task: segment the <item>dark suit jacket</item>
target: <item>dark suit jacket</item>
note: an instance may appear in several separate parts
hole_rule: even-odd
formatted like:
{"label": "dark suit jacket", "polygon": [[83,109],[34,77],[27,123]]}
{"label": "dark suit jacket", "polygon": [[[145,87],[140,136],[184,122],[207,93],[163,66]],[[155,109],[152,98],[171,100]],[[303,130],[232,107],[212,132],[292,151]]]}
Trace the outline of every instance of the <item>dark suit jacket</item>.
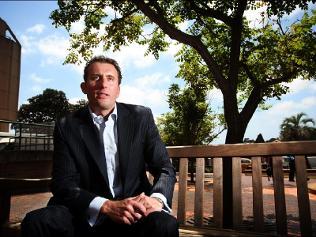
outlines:
{"label": "dark suit jacket", "polygon": [[[101,196],[109,199],[113,199],[108,183],[106,163],[98,131],[93,122],[87,106],[63,118],[56,123],[54,134],[54,147],[53,170],[52,191],[54,195],[50,203],[57,203],[67,206],[73,213],[84,214],[90,203],[97,196]],[[171,207],[172,196],[175,182],[176,181],[174,169],[171,163],[164,145],[161,140],[150,109],[140,106],[117,103],[117,115],[118,146],[120,171],[123,188],[123,193],[119,198],[124,198],[134,196],[144,192],[148,195],[154,192],[162,193],[167,199],[168,204]],[[154,176],[154,185],[152,186],[149,182],[146,175],[146,169]]]}

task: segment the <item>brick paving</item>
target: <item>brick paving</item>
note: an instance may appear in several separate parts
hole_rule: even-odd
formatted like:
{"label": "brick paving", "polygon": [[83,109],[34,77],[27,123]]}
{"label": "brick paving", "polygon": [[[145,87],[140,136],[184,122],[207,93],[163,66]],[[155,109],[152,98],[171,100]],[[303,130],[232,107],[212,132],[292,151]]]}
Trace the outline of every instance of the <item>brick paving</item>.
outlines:
{"label": "brick paving", "polygon": [[[40,193],[42,194],[23,195],[15,196],[11,199],[12,205],[11,204],[10,222],[19,222],[25,215],[29,211],[45,206],[51,195],[50,193]],[[298,233],[299,228],[298,219],[297,194],[296,182],[289,182],[286,176],[284,180],[285,184],[286,202],[289,228],[290,227]],[[242,194],[243,216],[244,219],[251,219],[253,210],[252,205],[252,181],[251,176],[245,175],[243,173],[242,180]],[[274,204],[273,185],[272,181],[268,181],[267,177],[263,177],[263,190],[264,212],[265,218],[273,220],[275,219],[274,212]],[[204,204],[204,217],[209,217],[213,214],[212,197],[213,193],[212,186],[212,178],[208,178],[205,183]],[[191,217],[193,215],[194,201],[194,186],[189,184],[188,186],[187,201],[187,217]],[[316,229],[316,194],[311,194],[310,192],[309,196],[314,229]],[[173,202],[173,214],[176,215],[177,209],[177,186],[176,184]],[[316,177],[313,177],[307,182],[312,183],[316,183]]]}

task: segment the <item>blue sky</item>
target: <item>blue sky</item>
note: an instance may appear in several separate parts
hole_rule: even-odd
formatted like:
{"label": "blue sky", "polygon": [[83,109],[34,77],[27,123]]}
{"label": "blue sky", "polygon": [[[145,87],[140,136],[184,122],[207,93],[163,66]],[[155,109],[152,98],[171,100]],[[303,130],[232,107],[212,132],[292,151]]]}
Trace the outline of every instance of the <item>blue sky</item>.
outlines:
{"label": "blue sky", "polygon": [[[20,84],[19,105],[26,102],[28,98],[40,94],[46,87],[64,91],[68,99],[72,102],[85,98],[80,89],[83,66],[69,65],[62,65],[64,59],[67,54],[67,48],[69,47],[68,34],[63,28],[55,28],[49,18],[51,11],[57,8],[57,3],[53,1],[0,1],[0,16],[10,27],[22,46],[22,55]],[[182,83],[181,79],[176,79],[177,65],[174,61],[173,56],[177,49],[177,46],[172,47],[169,51],[161,55],[158,61],[151,56],[144,57],[145,48],[137,45],[132,45],[128,47],[122,48],[120,52],[105,52],[106,55],[114,58],[120,63],[123,73],[123,79],[119,101],[144,105],[150,107],[156,117],[169,110],[166,99],[170,83]],[[267,101],[273,107],[266,111],[257,111],[251,121],[244,137],[255,139],[258,133],[262,133],[266,140],[272,137],[278,137],[280,124],[284,118],[304,111],[310,117],[316,119],[316,81],[309,81],[296,80],[290,85],[291,93],[283,96],[280,101],[273,100]],[[219,91],[211,91],[210,96],[212,105],[215,111],[219,110],[222,99]],[[224,143],[225,134],[223,134],[213,143]],[[288,19],[296,19],[300,12],[296,10]],[[73,31],[78,31],[83,26],[79,23],[73,26]],[[259,14],[249,13],[249,18],[254,19]],[[102,52],[97,50],[96,55]]]}

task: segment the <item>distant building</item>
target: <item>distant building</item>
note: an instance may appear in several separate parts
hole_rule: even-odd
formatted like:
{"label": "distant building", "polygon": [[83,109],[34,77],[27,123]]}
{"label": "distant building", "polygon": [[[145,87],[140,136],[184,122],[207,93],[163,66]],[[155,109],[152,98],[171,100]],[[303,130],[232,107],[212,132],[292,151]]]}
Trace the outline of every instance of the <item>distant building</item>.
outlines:
{"label": "distant building", "polygon": [[[5,120],[17,120],[18,102],[19,92],[20,76],[21,54],[21,45],[10,28],[4,20],[0,18],[0,119]],[[0,132],[8,132],[9,129],[8,124],[0,123]]]}

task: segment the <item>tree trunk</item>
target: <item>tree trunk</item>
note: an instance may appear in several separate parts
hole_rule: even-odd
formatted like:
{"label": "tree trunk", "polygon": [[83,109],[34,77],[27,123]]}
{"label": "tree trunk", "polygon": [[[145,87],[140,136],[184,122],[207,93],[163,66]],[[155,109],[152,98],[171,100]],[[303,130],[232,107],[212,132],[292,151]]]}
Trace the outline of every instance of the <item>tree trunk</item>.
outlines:
{"label": "tree trunk", "polygon": [[[237,107],[237,101],[236,97],[232,96],[231,97],[232,93],[228,93],[228,96],[224,96],[225,118],[227,125],[227,133],[225,143],[227,144],[242,143],[243,139],[247,126],[245,122],[242,119]],[[233,202],[233,190],[232,179],[233,181],[232,172],[232,159],[223,159],[223,210],[223,228],[233,228],[233,205],[235,205]]]}
{"label": "tree trunk", "polygon": [[[233,226],[232,218],[233,214],[233,192],[232,179],[233,181],[232,172],[232,159],[223,159],[223,163],[222,161],[223,167],[223,227],[226,228],[232,228]],[[241,126],[242,122],[236,122],[233,124],[228,125],[228,128],[226,138],[226,144],[228,144],[241,143],[243,139],[245,131],[245,128]]]}

